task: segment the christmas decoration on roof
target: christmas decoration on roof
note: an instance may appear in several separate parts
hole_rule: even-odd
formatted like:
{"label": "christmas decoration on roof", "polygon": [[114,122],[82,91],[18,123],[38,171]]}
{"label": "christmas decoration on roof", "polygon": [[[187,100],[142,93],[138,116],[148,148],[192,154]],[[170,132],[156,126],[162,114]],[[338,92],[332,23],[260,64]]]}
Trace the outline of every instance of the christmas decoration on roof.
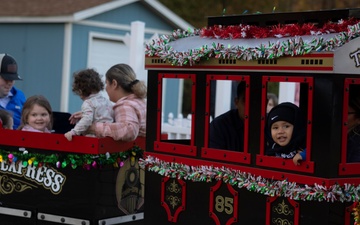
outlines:
{"label": "christmas decoration on roof", "polygon": [[[225,59],[248,60],[274,59],[287,56],[295,56],[307,54],[311,52],[331,51],[360,36],[360,20],[351,18],[347,20],[339,20],[337,23],[329,22],[320,27],[312,23],[279,25],[268,27],[259,27],[250,25],[226,26],[218,25],[199,29],[178,30],[173,31],[172,35],[164,35],[146,45],[145,54],[149,57],[158,57],[174,66],[191,66],[203,60],[207,60],[210,58]],[[182,51],[177,50],[171,45],[179,39],[189,38],[190,42],[191,37],[196,37],[205,40],[212,40],[212,45],[206,44]],[[243,44],[242,41],[248,39],[258,39],[260,43],[256,46],[248,46]],[[223,44],[224,40],[234,40],[229,44]],[[330,38],[323,37],[328,34],[335,34]],[[310,38],[304,40],[304,36],[310,36]]]}

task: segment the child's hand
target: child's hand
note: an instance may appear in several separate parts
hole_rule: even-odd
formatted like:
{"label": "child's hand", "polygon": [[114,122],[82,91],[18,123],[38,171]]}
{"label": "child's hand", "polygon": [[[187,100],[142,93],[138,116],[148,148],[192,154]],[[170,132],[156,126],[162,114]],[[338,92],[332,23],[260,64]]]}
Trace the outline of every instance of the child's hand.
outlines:
{"label": "child's hand", "polygon": [[71,131],[68,132],[63,135],[67,138],[68,141],[72,141],[72,136],[73,136]]}
{"label": "child's hand", "polygon": [[82,117],[82,112],[80,111],[78,112],[76,112],[70,116],[70,119],[69,117],[70,124],[76,124]]}
{"label": "child's hand", "polygon": [[302,157],[298,152],[293,158],[293,163],[296,165],[300,165],[301,160],[302,162]]}

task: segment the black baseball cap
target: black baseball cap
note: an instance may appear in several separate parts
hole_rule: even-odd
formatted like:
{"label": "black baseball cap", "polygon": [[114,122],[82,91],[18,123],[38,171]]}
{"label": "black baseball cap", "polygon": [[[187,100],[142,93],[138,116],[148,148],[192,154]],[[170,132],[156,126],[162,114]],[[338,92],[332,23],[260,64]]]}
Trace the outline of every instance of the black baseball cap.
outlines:
{"label": "black baseball cap", "polygon": [[8,54],[4,53],[3,53],[1,54],[0,55],[0,76],[5,80],[22,80],[22,79],[18,74],[17,72],[18,70],[17,64],[14,58]]}

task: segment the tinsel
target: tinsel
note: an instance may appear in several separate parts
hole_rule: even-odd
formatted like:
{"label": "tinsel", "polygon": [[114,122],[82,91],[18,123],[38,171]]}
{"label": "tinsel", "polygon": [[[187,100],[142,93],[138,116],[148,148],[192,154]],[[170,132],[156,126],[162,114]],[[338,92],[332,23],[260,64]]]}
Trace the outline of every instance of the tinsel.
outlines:
{"label": "tinsel", "polygon": [[242,24],[235,26],[234,25],[228,26],[217,25],[200,29],[199,33],[201,37],[221,39],[235,39],[248,38],[254,39],[274,37],[278,38],[299,36],[306,35],[319,35],[333,33],[338,33],[342,32],[347,31],[348,27],[357,24],[359,20],[351,18],[347,20],[340,20],[336,23],[330,22],[326,23],[321,27],[313,23],[295,24],[281,24],[273,26],[264,27],[260,27],[252,25],[244,25]]}
{"label": "tinsel", "polygon": [[286,180],[271,180],[252,174],[224,167],[202,166],[204,165],[192,166],[171,162],[163,161],[149,155],[144,159],[140,159],[139,162],[140,167],[167,177],[187,180],[195,182],[208,182],[220,180],[225,183],[242,188],[268,196],[278,196],[285,197],[296,200],[311,201],[322,201],[333,202],[337,201],[344,202],[359,202],[360,189],[360,185],[346,184],[342,186],[337,184],[328,187],[320,184],[306,185],[301,185],[294,182],[290,182]]}
{"label": "tinsel", "polygon": [[[151,57],[160,57],[163,61],[167,61],[176,66],[194,65],[202,60],[206,60],[210,58],[246,60],[273,59],[285,56],[292,56],[308,54],[313,51],[330,51],[348,42],[348,41],[360,36],[360,23],[358,20],[350,19],[348,20],[341,20],[337,23],[328,23],[320,28],[316,28],[314,24],[306,24],[300,25],[296,24],[275,26],[268,28],[244,25],[234,26],[216,26],[209,28],[197,29],[184,31],[180,30],[173,31],[172,35],[164,35],[146,45],[145,54]],[[198,36],[204,38],[211,38],[215,40],[211,46],[205,45],[198,48],[180,52],[173,49],[169,43],[185,37]],[[249,47],[238,45],[230,45],[226,46],[218,41],[222,39],[259,38],[271,37],[277,38],[288,37],[288,39],[281,41],[271,42],[255,47]],[[333,38],[326,40],[320,35],[330,33],[338,33]],[[314,35],[310,41],[304,42],[300,35]]]}
{"label": "tinsel", "polygon": [[51,165],[58,168],[63,168],[70,167],[74,169],[81,167],[87,170],[94,169],[98,169],[106,165],[112,165],[115,167],[121,167],[123,163],[127,158],[132,157],[141,158],[143,155],[143,150],[137,146],[123,152],[113,153],[100,154],[96,155],[92,154],[82,154],[60,153],[49,153],[51,154],[29,152],[28,150],[22,151],[14,151],[0,150],[0,163],[4,162],[9,164],[14,163],[21,163],[25,166],[29,165],[40,167],[44,165]]}
{"label": "tinsel", "polygon": [[355,220],[354,225],[360,225],[360,206],[359,202],[357,202],[355,208],[353,210],[354,220],[354,222]]}

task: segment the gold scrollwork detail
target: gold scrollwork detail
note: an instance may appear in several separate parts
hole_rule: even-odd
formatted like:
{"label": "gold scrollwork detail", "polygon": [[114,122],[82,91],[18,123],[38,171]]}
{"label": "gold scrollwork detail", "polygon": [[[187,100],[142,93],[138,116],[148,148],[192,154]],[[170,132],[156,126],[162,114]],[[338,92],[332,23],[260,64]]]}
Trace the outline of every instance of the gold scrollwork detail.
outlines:
{"label": "gold scrollwork detail", "polygon": [[278,214],[289,215],[293,215],[294,213],[294,212],[289,206],[285,204],[284,200],[283,199],[282,203],[278,204],[278,205],[273,207],[273,211],[277,213]]}
{"label": "gold scrollwork detail", "polygon": [[168,187],[169,192],[176,193],[180,193],[181,191],[181,187],[179,187],[179,184],[174,181],[176,180],[173,180]]}
{"label": "gold scrollwork detail", "polygon": [[36,187],[36,186],[30,184],[15,178],[8,177],[7,175],[0,175],[0,194],[10,194],[14,192],[22,192],[28,189],[32,189]]}
{"label": "gold scrollwork detail", "polygon": [[276,219],[272,219],[273,224],[278,225],[293,225],[293,222],[286,220],[288,219],[274,218]]}
{"label": "gold scrollwork detail", "polygon": [[167,196],[167,198],[166,198],[168,202],[169,202],[173,209],[177,208],[177,207],[180,203],[181,202],[181,198],[180,198],[176,196]]}

